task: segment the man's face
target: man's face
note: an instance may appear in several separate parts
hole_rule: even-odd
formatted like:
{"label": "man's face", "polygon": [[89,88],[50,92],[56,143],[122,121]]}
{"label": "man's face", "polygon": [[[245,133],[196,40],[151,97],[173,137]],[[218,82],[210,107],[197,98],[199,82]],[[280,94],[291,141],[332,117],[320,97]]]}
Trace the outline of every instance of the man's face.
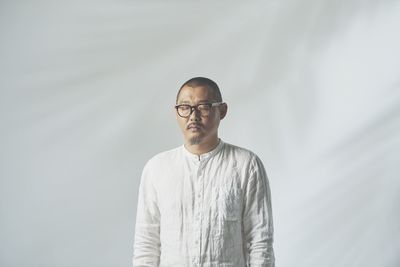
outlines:
{"label": "man's face", "polygon": [[[196,109],[194,109],[191,115],[186,118],[180,117],[176,112],[176,117],[185,139],[190,145],[205,143],[218,138],[218,129],[220,120],[225,116],[226,110],[226,106],[221,106],[219,107],[213,107],[208,116],[201,116],[200,112]],[[216,102],[213,97],[213,95],[207,87],[192,87],[186,86],[181,89],[178,99],[177,104],[187,104],[193,106],[202,103],[211,103]]]}

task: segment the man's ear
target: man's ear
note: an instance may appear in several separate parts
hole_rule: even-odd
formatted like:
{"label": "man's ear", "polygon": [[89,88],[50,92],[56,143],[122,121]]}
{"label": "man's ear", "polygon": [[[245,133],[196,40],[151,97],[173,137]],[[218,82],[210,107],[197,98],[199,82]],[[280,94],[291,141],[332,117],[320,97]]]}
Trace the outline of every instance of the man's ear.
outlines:
{"label": "man's ear", "polygon": [[226,116],[228,107],[226,103],[223,103],[220,107],[220,120],[221,120]]}

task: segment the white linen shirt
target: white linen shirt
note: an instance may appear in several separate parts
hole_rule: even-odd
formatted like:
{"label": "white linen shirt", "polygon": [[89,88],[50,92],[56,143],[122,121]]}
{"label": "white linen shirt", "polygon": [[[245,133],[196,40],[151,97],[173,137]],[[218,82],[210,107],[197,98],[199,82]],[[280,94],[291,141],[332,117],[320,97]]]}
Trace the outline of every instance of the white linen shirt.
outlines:
{"label": "white linen shirt", "polygon": [[136,221],[133,262],[133,267],[156,266],[172,266],[176,267],[193,266],[215,267],[219,266],[230,267],[257,266],[274,267],[273,236],[273,229],[270,190],[264,166],[258,157],[251,151],[224,142],[220,139],[217,147],[211,151],[200,156],[190,153],[183,145],[179,147],[159,154],[150,159],[144,167],[140,183]]}

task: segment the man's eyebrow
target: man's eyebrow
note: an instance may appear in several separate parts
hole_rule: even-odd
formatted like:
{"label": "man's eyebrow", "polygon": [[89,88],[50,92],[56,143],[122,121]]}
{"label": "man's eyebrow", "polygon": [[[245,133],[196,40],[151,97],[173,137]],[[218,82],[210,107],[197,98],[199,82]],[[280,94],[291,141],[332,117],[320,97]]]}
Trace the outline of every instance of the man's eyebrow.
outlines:
{"label": "man's eyebrow", "polygon": [[[186,100],[182,101],[178,101],[178,104],[191,104],[191,102]],[[209,103],[212,101],[208,100],[202,100],[198,101],[198,103]]]}

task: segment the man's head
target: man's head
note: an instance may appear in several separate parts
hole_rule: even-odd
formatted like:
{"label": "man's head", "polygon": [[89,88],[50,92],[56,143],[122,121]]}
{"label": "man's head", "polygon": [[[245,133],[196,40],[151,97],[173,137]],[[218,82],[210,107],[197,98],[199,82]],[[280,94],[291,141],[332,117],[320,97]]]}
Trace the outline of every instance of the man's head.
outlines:
{"label": "man's head", "polygon": [[[181,105],[197,106],[194,108],[186,106],[177,109],[176,114],[178,123],[183,133],[186,143],[191,145],[204,144],[213,144],[217,142],[218,138],[218,129],[220,120],[224,118],[227,112],[227,105],[223,103],[220,91],[217,84],[213,81],[207,78],[201,77],[195,77],[185,82],[178,91],[176,102],[177,107]],[[177,111],[181,111],[186,108],[187,114]],[[184,116],[180,116],[179,113]],[[204,104],[199,106],[199,104]]]}
{"label": "man's head", "polygon": [[203,77],[194,77],[185,82],[180,88],[180,89],[177,94],[176,98],[176,102],[178,105],[178,100],[181,90],[186,86],[194,88],[195,87],[205,87],[209,89],[213,95],[214,101],[217,102],[222,102],[222,96],[220,90],[218,86],[213,80]]}

